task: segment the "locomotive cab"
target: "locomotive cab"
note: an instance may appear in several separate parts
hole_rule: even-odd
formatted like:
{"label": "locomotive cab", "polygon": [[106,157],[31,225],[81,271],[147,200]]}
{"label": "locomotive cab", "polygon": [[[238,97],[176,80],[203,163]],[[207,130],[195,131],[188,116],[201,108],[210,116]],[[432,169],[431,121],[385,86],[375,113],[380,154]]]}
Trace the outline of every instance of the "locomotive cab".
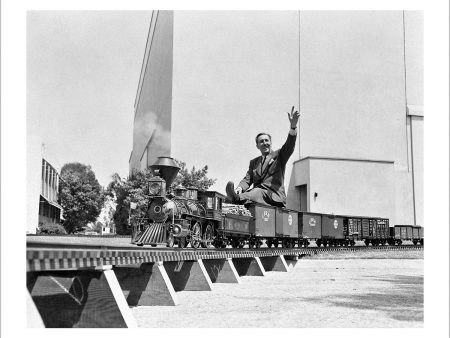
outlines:
{"label": "locomotive cab", "polygon": [[217,221],[222,221],[222,206],[226,198],[224,195],[215,191],[199,191],[198,194],[199,201],[203,202],[206,208],[207,217],[212,218]]}

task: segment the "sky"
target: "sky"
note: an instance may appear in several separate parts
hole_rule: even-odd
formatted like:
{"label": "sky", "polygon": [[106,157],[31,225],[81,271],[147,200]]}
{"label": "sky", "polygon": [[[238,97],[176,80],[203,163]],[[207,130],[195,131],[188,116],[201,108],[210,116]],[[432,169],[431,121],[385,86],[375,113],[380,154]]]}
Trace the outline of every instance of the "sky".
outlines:
{"label": "sky", "polygon": [[44,156],[59,170],[67,162],[79,162],[91,166],[101,185],[106,186],[111,180],[111,175],[116,172],[124,178],[128,172],[128,161],[132,146],[132,132],[134,112],[134,104],[151,16],[151,11],[99,11],[95,12],[81,11],[60,12],[56,11],[29,11],[27,17],[27,134],[30,142],[40,141],[45,145]]}

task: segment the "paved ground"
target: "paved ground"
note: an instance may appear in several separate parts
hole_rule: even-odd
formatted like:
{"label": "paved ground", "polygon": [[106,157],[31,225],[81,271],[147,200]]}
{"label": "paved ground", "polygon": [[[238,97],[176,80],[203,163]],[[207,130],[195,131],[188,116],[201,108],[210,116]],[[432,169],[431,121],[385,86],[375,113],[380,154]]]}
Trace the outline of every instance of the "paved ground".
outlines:
{"label": "paved ground", "polygon": [[410,252],[388,252],[352,254],[351,256],[319,255],[300,260],[294,269],[287,273],[279,272],[267,272],[266,277],[241,277],[241,284],[213,284],[213,291],[205,292],[182,291],[177,293],[180,305],[173,307],[133,307],[132,311],[140,327],[154,328],[177,327],[209,328],[228,327],[240,328],[249,327],[275,327],[296,328],[341,327],[348,328],[423,327],[423,250]]}

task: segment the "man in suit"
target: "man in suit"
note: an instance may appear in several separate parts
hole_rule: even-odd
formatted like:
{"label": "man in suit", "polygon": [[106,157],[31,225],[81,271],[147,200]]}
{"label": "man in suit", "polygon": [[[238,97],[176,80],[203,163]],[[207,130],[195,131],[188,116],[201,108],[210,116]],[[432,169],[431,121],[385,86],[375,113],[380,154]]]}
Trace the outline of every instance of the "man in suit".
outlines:
{"label": "man in suit", "polygon": [[235,189],[233,182],[228,182],[226,189],[229,203],[242,204],[249,202],[255,202],[263,204],[282,207],[286,207],[286,195],[284,185],[284,179],[286,164],[295,147],[297,132],[297,125],[300,115],[298,111],[294,111],[294,105],[291,111],[288,115],[290,126],[289,134],[285,143],[280,149],[273,151],[271,147],[272,143],[270,134],[264,133],[260,133],[255,137],[256,146],[262,155],[255,158],[250,161],[249,168],[244,178]]}

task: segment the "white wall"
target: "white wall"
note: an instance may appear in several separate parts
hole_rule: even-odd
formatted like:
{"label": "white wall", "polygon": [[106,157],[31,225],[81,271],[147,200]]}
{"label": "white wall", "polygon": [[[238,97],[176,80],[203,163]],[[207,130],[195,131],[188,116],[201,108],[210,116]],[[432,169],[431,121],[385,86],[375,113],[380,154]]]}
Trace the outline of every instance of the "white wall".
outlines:
{"label": "white wall", "polygon": [[[395,177],[394,166],[392,162],[380,162],[309,158],[295,163],[294,169],[295,175],[299,174],[295,185],[308,184],[308,210],[312,212],[347,215],[358,215],[389,218],[393,221],[395,213]],[[309,172],[309,179],[302,175],[303,170]],[[313,198],[316,192],[318,197]]]}
{"label": "white wall", "polygon": [[301,12],[300,23],[300,57],[301,105],[304,109],[304,118],[301,126],[300,157],[316,156],[396,161],[400,165],[406,165],[407,151],[405,142],[406,122],[402,11],[360,11],[310,12]]}

